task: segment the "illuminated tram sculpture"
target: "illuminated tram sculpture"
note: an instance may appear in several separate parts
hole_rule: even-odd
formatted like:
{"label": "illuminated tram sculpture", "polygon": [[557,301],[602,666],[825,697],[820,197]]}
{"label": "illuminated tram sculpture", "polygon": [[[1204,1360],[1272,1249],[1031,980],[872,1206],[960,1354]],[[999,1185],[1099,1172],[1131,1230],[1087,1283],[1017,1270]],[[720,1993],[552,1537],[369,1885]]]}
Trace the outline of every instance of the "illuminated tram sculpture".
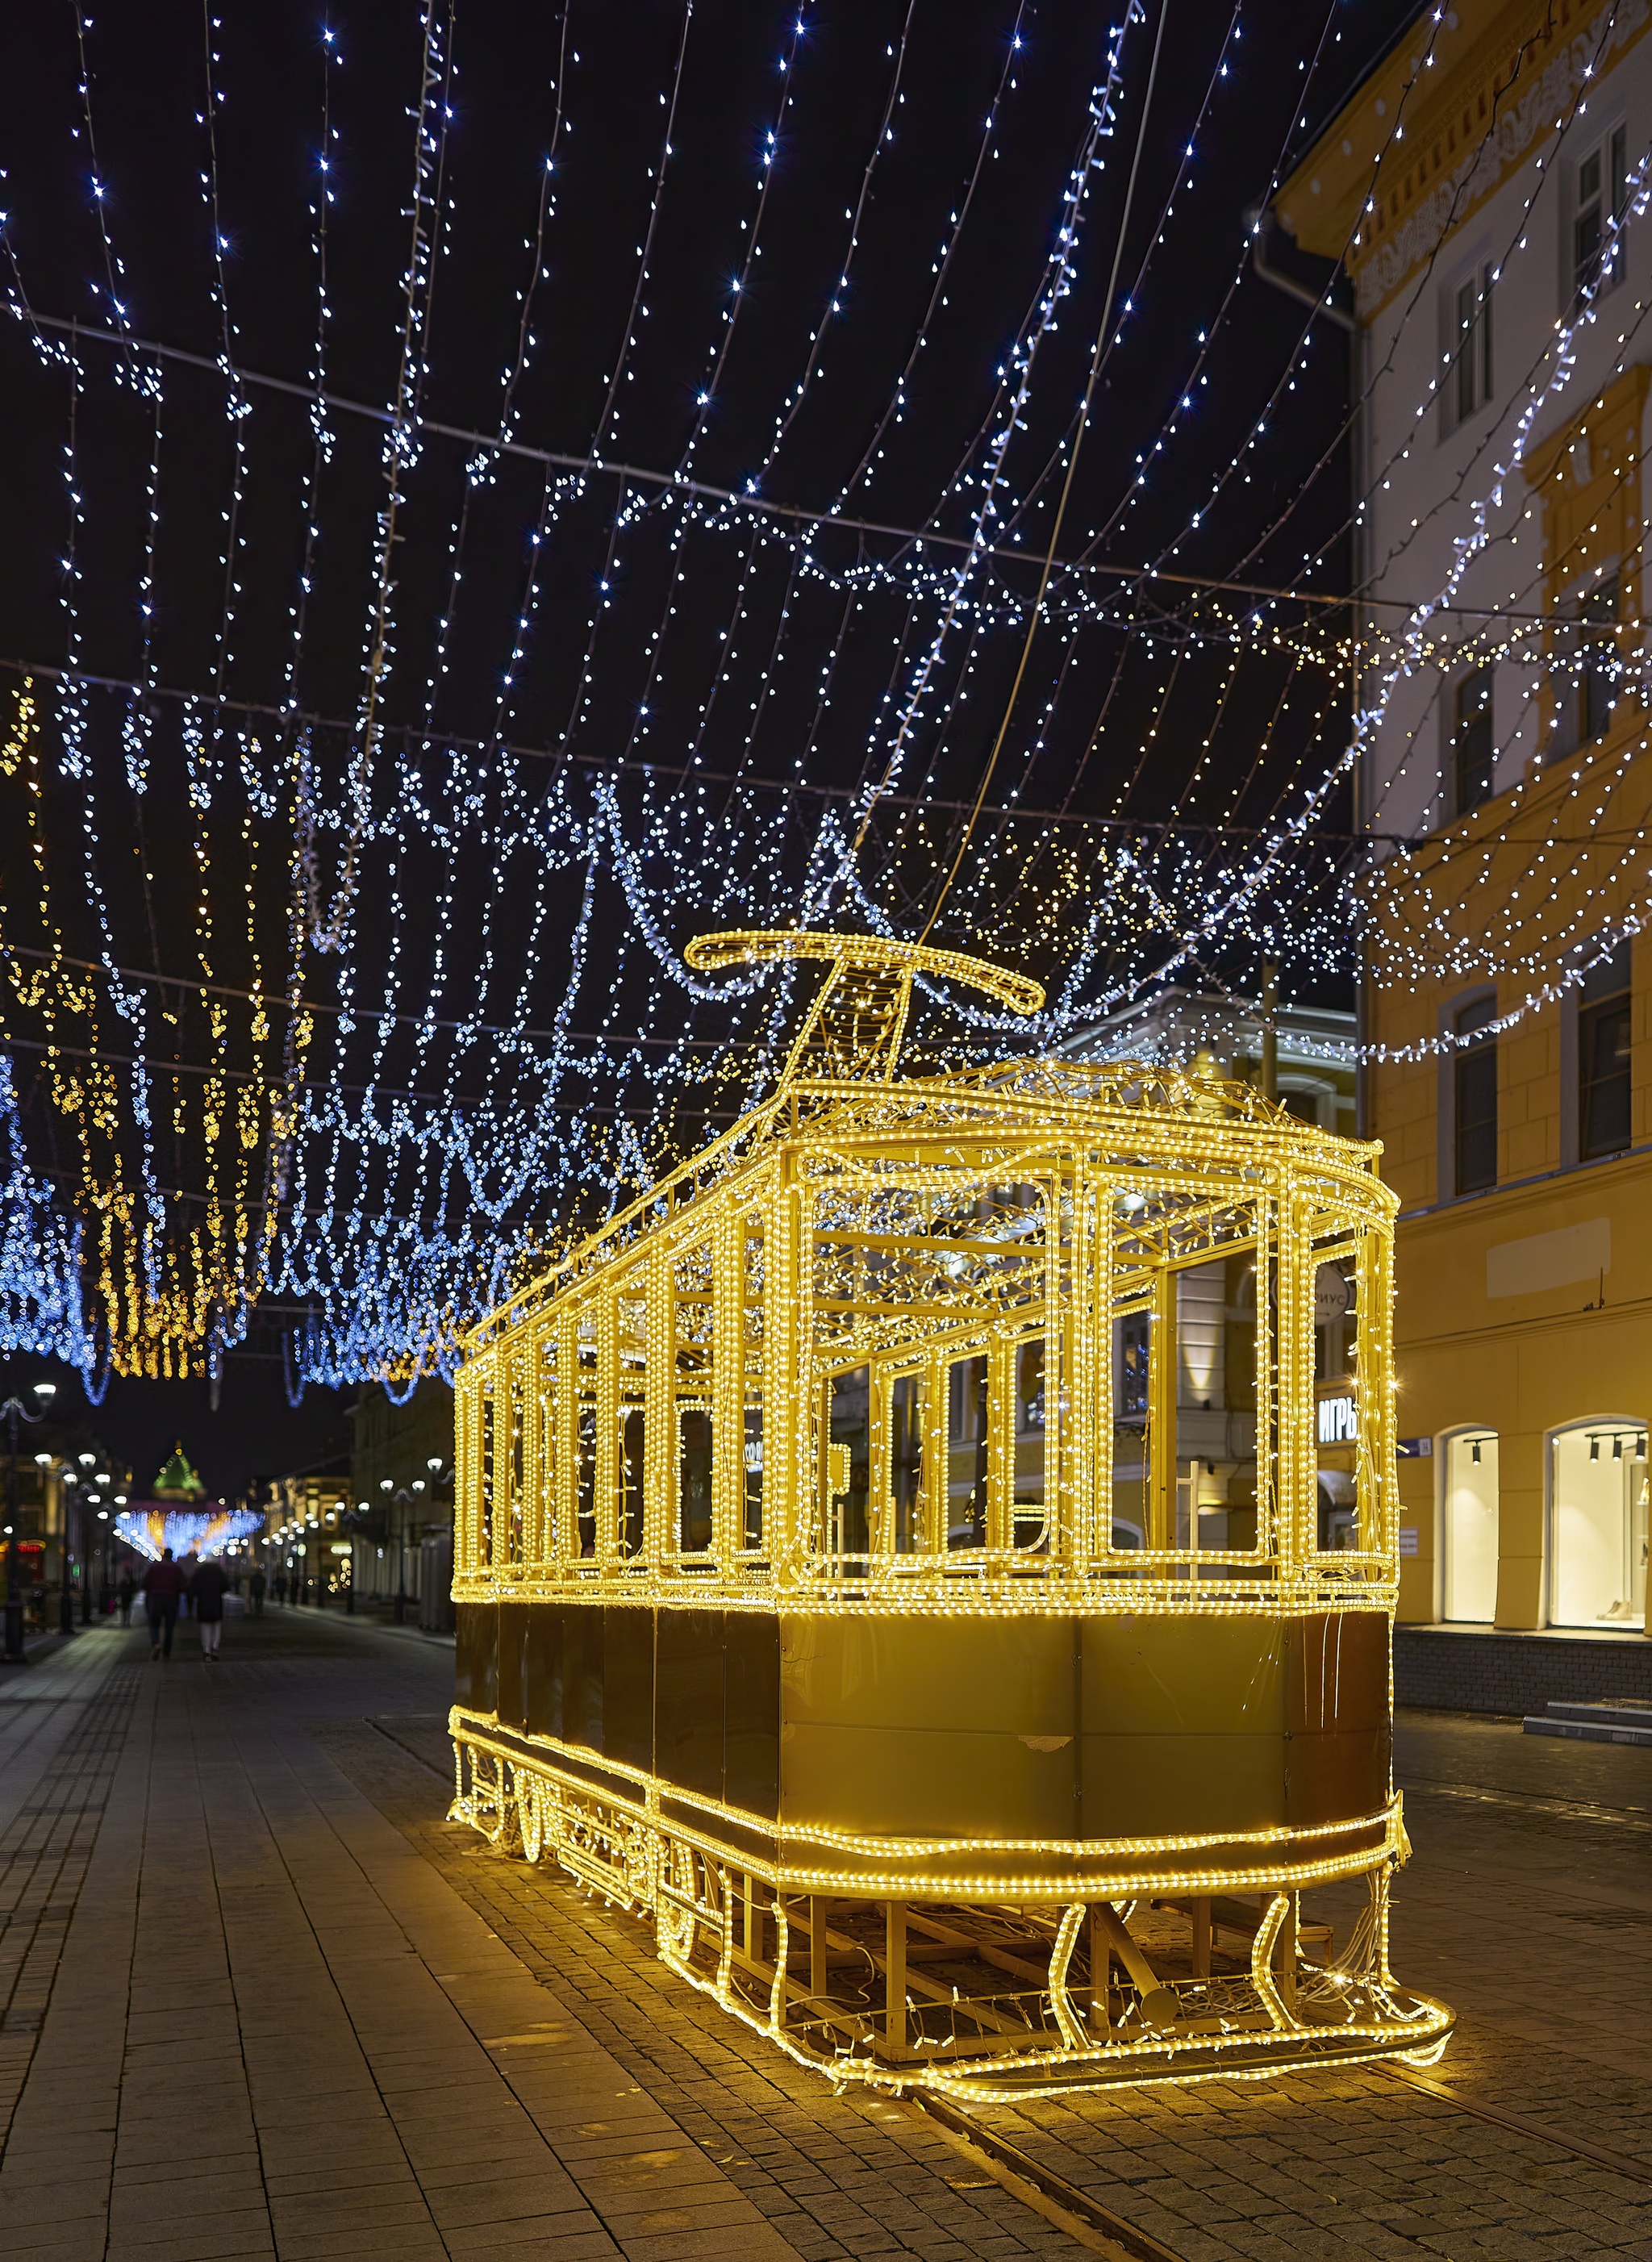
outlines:
{"label": "illuminated tram sculpture", "polygon": [[[1042,1059],[932,1077],[895,1074],[913,978],[971,986],[1023,1015],[1042,1005],[1036,984],[959,955],[877,940],[796,933],[702,937],[688,955],[701,970],[804,957],[829,962],[775,1094],[478,1329],[458,1384],[457,1815],[653,1920],[662,1960],[796,2057],[843,2079],[991,2100],[1093,2084],[1252,2074],[1395,2054],[1422,2064],[1444,2048],[1453,2014],[1395,1983],[1387,1959],[1389,1881],[1408,1850],[1390,1771],[1390,1631],[1397,1570],[1389,1351],[1392,1197],[1375,1176],[1376,1150],[1294,1120],[1245,1086],[1177,1070]],[[1254,1358],[1254,1442],[1211,1506],[1199,1423],[1178,1404],[1178,1332],[1213,1281]],[[1352,1292],[1356,1374],[1332,1449],[1316,1439],[1315,1287],[1329,1266]],[[1363,1882],[1362,1911],[1336,1956],[1299,1917],[1302,1887]]]}

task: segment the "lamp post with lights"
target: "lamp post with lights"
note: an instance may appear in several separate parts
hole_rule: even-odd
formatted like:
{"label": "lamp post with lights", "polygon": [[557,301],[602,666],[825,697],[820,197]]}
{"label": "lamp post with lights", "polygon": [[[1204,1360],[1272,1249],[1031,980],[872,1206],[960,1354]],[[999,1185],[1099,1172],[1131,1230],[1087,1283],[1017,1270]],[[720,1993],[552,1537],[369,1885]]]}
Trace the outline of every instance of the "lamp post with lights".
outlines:
{"label": "lamp post with lights", "polygon": [[59,1632],[67,1639],[76,1634],[74,1594],[71,1581],[71,1513],[75,1541],[74,1560],[79,1563],[82,1574],[82,1623],[90,1624],[89,1570],[86,1560],[86,1511],[88,1507],[101,1508],[105,1489],[113,1481],[110,1470],[97,1468],[97,1455],[84,1452],[77,1458],[84,1476],[66,1468],[63,1473],[63,1528]]}
{"label": "lamp post with lights", "polygon": [[[422,1505],[427,1491],[426,1479],[414,1479],[410,1485],[392,1486],[391,1479],[381,1479],[380,1488],[390,1495],[389,1505],[397,1516],[393,1538],[396,1553],[396,1588],[393,1603],[393,1623],[405,1624],[408,1604],[413,1598],[408,1588],[408,1518],[412,1507]],[[427,1465],[433,1473],[444,1466],[438,1457],[429,1460]]]}
{"label": "lamp post with lights", "polygon": [[81,1490],[71,1472],[65,1471],[62,1487],[62,1536],[60,1596],[59,1632],[62,1638],[73,1638],[76,1631],[74,1620],[74,1599],[70,1577],[70,1535],[72,1513],[83,1539],[84,1509],[81,1501]]}
{"label": "lamp post with lights", "polygon": [[[435,1495],[438,1486],[451,1485],[454,1473],[452,1467],[439,1456],[432,1456],[426,1461],[430,1480],[430,1506],[436,1506]],[[421,1624],[426,1623],[422,1614],[427,1597],[421,1594]]]}
{"label": "lamp post with lights", "polygon": [[38,1402],[38,1411],[15,1393],[10,1394],[0,1407],[7,1424],[9,1444],[8,1473],[4,1534],[7,1543],[7,1560],[4,1662],[20,1664],[27,1662],[23,1639],[24,1610],[17,1531],[17,1471],[19,1423],[35,1424],[46,1418],[56,1386],[48,1380],[25,1386],[25,1389]]}
{"label": "lamp post with lights", "polygon": [[[90,1544],[89,1540],[84,1502],[80,1510],[78,1541],[78,1558],[81,1574],[81,1624],[88,1627],[92,1622]],[[99,1498],[91,1503],[97,1510],[99,1520],[107,1522],[110,1490],[113,1479],[110,1472],[98,1471]]]}

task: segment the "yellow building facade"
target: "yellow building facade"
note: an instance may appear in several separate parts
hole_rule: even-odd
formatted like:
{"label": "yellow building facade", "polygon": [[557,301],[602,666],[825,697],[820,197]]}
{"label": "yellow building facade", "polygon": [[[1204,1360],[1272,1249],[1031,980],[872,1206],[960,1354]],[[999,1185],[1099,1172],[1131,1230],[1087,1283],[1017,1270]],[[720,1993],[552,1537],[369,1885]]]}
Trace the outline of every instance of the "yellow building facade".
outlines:
{"label": "yellow building facade", "polygon": [[[1423,11],[1309,150],[1273,208],[1300,251],[1339,263],[1353,283],[1360,676],[1359,818],[1374,839],[1363,1013],[1366,1133],[1382,1141],[1384,1176],[1399,1198],[1396,1357],[1402,1506],[1401,1621],[1588,1646],[1569,1681],[1550,1648],[1488,1709],[1532,1709],[1533,1689],[1652,1693],[1647,1668],[1648,1424],[1652,1418],[1652,946],[1641,939],[1652,800],[1641,564],[1646,529],[1641,472],[1652,378],[1652,225],[1640,198],[1652,122],[1652,48],[1634,11],[1609,21],[1573,7],[1467,0],[1439,18]],[[1437,1674],[1428,1701],[1454,1701]]]}

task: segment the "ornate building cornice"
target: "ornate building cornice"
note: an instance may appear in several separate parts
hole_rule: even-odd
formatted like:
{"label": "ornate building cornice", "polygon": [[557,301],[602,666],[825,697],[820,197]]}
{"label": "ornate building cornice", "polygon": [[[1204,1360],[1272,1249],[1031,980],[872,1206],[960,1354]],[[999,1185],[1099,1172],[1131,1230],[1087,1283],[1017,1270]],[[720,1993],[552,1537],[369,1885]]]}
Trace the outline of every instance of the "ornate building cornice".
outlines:
{"label": "ornate building cornice", "polygon": [[1424,25],[1415,25],[1331,122],[1273,201],[1276,213],[1303,249],[1342,262],[1354,282],[1358,314],[1367,322],[1555,131],[1588,76],[1603,75],[1644,34],[1652,18],[1652,0],[1611,0],[1592,12],[1575,0],[1461,0],[1438,29],[1432,68],[1423,63]]}

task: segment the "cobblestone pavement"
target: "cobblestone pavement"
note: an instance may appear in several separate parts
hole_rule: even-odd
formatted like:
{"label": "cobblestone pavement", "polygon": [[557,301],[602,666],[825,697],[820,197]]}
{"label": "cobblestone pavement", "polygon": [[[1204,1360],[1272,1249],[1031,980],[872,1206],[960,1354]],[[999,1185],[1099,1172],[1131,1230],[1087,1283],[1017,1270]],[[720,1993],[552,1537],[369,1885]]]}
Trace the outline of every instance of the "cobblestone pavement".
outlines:
{"label": "cobblestone pavement", "polygon": [[[831,2094],[658,1966],[643,1928],[590,1902],[555,1871],[499,1858],[444,1819],[443,1733],[452,1651],[416,1634],[309,1612],[228,1624],[222,1666],[201,1666],[184,1627],[171,1666],[151,1665],[141,1635],[97,1631],[0,1685],[0,2251],[52,2261],[481,2255],[506,2246],[551,2258],[1014,2257],[1080,2251],[905,2106]],[[1615,2150],[1652,2160],[1652,2089],[1641,2043],[1652,1925],[1652,1754],[1524,1740],[1497,1723],[1409,1715],[1399,1747],[1415,1859],[1401,1882],[1394,1954],[1401,1974],[1455,2004],[1464,2023],[1439,2072],[1465,2096]],[[978,2117],[1189,2262],[1237,2257],[1652,2258],[1652,2189],[1371,2071],[1038,2104]]]}

